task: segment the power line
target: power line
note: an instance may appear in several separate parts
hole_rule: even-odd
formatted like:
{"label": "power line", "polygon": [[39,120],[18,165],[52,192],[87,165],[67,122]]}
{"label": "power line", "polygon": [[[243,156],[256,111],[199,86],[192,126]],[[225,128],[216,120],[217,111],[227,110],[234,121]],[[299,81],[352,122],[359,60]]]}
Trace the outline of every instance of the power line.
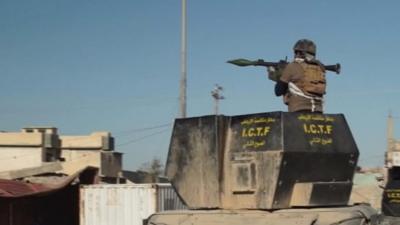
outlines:
{"label": "power line", "polygon": [[168,129],[164,129],[160,131],[147,135],[134,139],[131,140],[121,144],[116,145],[117,147],[126,145],[137,142],[150,137],[163,133],[171,129],[169,129],[168,127]]}
{"label": "power line", "polygon": [[173,123],[166,123],[168,124],[164,124],[148,127],[140,128],[128,130],[116,132],[112,132],[115,134],[119,134],[114,137],[122,136],[128,134],[141,132],[155,129],[166,127],[171,125]]}

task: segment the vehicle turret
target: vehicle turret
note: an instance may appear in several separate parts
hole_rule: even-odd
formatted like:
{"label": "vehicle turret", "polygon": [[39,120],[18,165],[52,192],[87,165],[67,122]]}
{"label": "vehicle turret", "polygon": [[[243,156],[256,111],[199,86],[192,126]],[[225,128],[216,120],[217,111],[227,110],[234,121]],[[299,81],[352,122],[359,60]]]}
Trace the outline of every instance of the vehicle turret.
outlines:
{"label": "vehicle turret", "polygon": [[255,114],[232,116],[215,115],[180,119],[176,119],[173,130],[166,167],[166,174],[182,200],[192,209],[216,208],[225,209],[280,209],[300,207],[337,206],[347,206],[352,187],[352,181],[356,166],[359,153],[358,149],[344,116],[340,114],[293,113],[283,112],[268,112]]}

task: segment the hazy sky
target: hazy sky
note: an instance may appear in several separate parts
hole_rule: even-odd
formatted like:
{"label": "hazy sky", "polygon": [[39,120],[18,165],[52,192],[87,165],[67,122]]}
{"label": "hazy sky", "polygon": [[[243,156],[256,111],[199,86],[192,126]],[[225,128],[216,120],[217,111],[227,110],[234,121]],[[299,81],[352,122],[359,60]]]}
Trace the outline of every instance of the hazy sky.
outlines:
{"label": "hazy sky", "polygon": [[[17,131],[26,126],[56,126],[63,135],[86,135],[94,131],[111,131],[116,138],[116,150],[124,153],[124,168],[136,169],[144,162],[158,156],[163,162],[166,158],[173,121],[179,111],[180,47],[180,26],[181,0],[94,1],[48,0],[35,1],[21,0],[16,1],[0,0],[0,66],[1,84],[0,93],[1,109],[0,118],[1,130]],[[400,46],[400,2],[368,0],[360,1],[298,1],[232,0],[228,1],[188,0],[188,116],[199,116],[213,113],[213,103],[210,93],[216,83],[224,87],[225,100],[221,101],[220,110],[224,115],[231,115],[286,110],[281,99],[273,95],[273,83],[266,78],[265,68],[241,68],[225,63],[229,59],[242,57],[252,59],[263,58],[270,61],[276,61],[287,56],[292,60],[292,46],[298,39],[307,38],[314,40],[317,45],[317,57],[326,64],[341,63],[343,72],[339,77],[331,72],[328,76],[328,94],[326,98],[326,113],[344,113],[361,152],[360,164],[366,166],[382,165],[386,143],[386,119],[390,109],[395,116],[400,116],[400,75],[398,71]],[[399,118],[395,129],[400,137]]]}

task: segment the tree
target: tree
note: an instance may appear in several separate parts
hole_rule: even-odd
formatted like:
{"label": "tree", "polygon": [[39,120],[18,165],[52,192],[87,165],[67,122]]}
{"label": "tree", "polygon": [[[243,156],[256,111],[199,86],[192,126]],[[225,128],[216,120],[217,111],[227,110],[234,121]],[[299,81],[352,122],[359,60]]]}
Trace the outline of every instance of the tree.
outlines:
{"label": "tree", "polygon": [[155,157],[149,162],[144,163],[139,169],[147,173],[147,175],[144,179],[144,182],[147,183],[155,183],[159,182],[159,177],[164,174],[164,169],[160,159]]}

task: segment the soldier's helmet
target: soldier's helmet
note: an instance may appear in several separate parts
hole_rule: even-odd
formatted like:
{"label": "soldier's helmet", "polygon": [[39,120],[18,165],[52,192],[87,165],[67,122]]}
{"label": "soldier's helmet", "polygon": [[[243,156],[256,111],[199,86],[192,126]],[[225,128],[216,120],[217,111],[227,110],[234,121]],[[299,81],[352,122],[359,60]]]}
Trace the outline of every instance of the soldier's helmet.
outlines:
{"label": "soldier's helmet", "polygon": [[316,54],[316,46],[313,41],[312,41],[308,39],[301,39],[296,42],[293,48],[294,52],[305,52],[311,54],[315,56]]}

